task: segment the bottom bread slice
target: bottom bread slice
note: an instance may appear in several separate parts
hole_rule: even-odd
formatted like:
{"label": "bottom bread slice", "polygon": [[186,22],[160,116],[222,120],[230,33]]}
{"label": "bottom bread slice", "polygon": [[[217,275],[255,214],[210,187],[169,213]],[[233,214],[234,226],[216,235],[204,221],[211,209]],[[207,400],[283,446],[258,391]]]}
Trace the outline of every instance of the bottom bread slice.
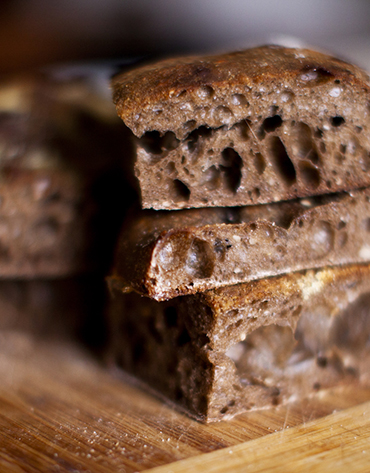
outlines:
{"label": "bottom bread slice", "polygon": [[318,390],[344,383],[370,384],[370,265],[350,265],[289,274],[177,298],[164,302],[158,302],[134,293],[124,294],[116,287],[114,279],[108,281],[111,292],[110,316],[111,332],[111,354],[118,366],[142,380],[153,389],[198,420],[209,422],[227,419],[250,409],[264,408],[308,395]]}

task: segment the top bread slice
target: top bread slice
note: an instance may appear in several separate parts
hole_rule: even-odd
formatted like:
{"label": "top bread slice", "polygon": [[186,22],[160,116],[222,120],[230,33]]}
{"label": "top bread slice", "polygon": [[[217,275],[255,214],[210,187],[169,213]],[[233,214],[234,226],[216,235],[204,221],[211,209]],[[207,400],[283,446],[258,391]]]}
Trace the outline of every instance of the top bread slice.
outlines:
{"label": "top bread slice", "polygon": [[360,69],[341,60],[314,51],[276,46],[264,46],[243,51],[216,56],[169,59],[122,73],[112,79],[113,97],[118,114],[137,137],[137,159],[135,171],[139,180],[144,208],[171,209],[198,207],[246,205],[264,203],[335,192],[370,185],[370,142],[368,128],[370,124],[370,85],[368,75]]}

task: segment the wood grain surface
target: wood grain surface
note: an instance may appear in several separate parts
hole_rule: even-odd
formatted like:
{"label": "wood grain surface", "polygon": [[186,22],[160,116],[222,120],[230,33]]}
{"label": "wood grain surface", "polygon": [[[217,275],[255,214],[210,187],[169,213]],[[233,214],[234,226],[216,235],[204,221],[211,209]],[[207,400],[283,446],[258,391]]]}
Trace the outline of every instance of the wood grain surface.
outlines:
{"label": "wood grain surface", "polygon": [[[355,446],[356,456],[363,448],[361,439],[368,439],[370,416],[360,416],[361,423],[355,424],[360,411],[342,411],[315,424],[311,422],[338,410],[347,409],[370,399],[370,391],[357,386],[318,392],[313,398],[268,410],[252,412],[239,416],[232,421],[203,425],[184,416],[151,395],[143,391],[129,378],[117,373],[109,372],[99,360],[73,342],[53,341],[40,341],[27,335],[11,332],[0,334],[0,472],[135,472],[161,467],[158,471],[166,471],[176,465],[179,471],[240,471],[240,464],[253,453],[253,463],[263,460],[266,452],[270,452],[273,461],[277,461],[275,454],[281,453],[281,463],[288,454],[290,445],[296,444],[296,460],[312,453],[317,442],[327,445],[332,423],[339,419],[341,423],[351,422],[349,435],[357,436],[349,444]],[[335,434],[347,444],[346,426]],[[315,425],[327,434],[318,439]],[[346,456],[349,450],[336,446]],[[310,449],[310,435],[316,435]]]}
{"label": "wood grain surface", "polygon": [[317,471],[326,472],[370,472],[370,402],[361,405],[297,427],[237,445],[237,446],[198,456],[163,467],[151,469],[151,473],[163,473],[206,472],[219,473],[227,471],[235,473],[244,472],[248,473],[267,472],[283,473],[294,472],[313,472]]}

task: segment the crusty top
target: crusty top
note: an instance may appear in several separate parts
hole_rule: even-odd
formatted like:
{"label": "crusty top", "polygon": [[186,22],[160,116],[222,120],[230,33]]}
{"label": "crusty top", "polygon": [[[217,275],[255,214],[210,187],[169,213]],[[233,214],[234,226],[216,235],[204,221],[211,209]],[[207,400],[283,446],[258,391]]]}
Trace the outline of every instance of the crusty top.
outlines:
{"label": "crusty top", "polygon": [[[295,91],[302,87],[313,87],[330,81],[356,87],[368,93],[370,89],[369,76],[360,69],[339,59],[317,52],[305,49],[288,48],[270,45],[222,55],[198,57],[187,57],[164,60],[150,65],[146,65],[115,76],[112,81],[113,98],[118,114],[135,135],[140,137],[147,131],[156,130],[160,132],[173,131],[178,138],[182,138],[196,126],[204,125],[212,127],[233,123],[245,117],[245,112],[238,112],[241,104],[247,107],[248,91],[257,89],[261,93],[266,93],[277,87],[289,88]],[[191,122],[194,111],[199,112],[197,116],[197,125]],[[232,117],[225,116],[222,108],[226,105]],[[218,119],[221,113],[222,117],[223,123]]]}

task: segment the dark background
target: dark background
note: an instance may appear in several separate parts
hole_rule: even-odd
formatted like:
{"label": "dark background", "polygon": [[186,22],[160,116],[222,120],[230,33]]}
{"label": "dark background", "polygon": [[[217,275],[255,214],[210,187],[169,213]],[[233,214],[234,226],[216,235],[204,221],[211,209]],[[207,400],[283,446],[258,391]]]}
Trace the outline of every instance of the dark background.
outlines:
{"label": "dark background", "polygon": [[3,72],[13,71],[58,62],[140,56],[161,56],[176,53],[223,51],[271,42],[295,45],[299,41],[306,45],[331,51],[370,69],[370,1],[366,0],[227,0],[58,0],[1,0],[0,13],[0,67]]}

